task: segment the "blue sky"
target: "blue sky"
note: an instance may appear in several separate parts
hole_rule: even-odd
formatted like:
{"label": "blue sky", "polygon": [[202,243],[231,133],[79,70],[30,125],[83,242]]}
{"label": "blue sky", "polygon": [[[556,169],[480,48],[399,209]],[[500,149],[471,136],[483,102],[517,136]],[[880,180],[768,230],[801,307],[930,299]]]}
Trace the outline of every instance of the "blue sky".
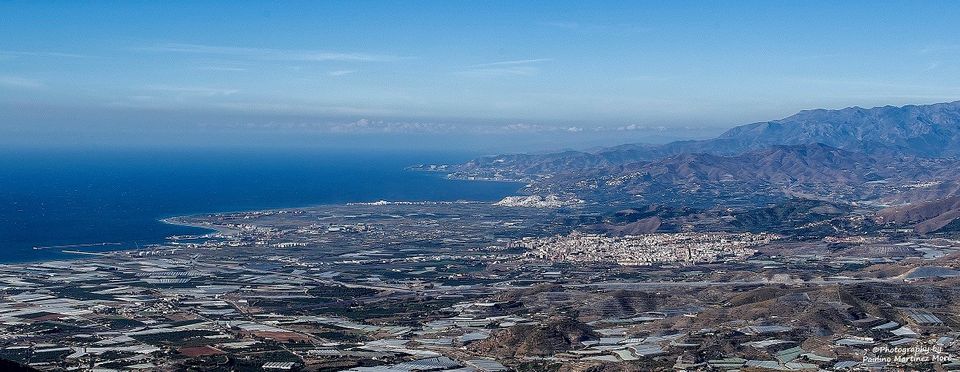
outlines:
{"label": "blue sky", "polygon": [[10,141],[25,143],[88,141],[104,144],[146,137],[171,142],[181,134],[216,132],[224,137],[306,133],[321,140],[354,133],[389,138],[418,133],[489,136],[542,135],[545,147],[555,136],[571,146],[712,135],[734,125],[786,116],[802,109],[931,103],[960,100],[960,3],[928,1],[763,1],[571,2],[464,1],[156,2],[2,1],[0,9],[0,132]]}

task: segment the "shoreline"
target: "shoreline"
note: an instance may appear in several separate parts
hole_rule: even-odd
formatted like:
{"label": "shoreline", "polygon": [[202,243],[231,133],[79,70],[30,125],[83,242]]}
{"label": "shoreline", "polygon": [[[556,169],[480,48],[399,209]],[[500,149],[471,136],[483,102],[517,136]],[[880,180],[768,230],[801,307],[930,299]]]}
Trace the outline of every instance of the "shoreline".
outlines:
{"label": "shoreline", "polygon": [[439,179],[450,181],[483,182],[510,184],[517,186],[515,190],[495,200],[486,201],[461,199],[455,200],[415,200],[408,201],[400,200],[388,201],[376,198],[372,198],[367,201],[359,201],[331,203],[306,203],[302,205],[294,205],[278,207],[258,208],[245,208],[212,212],[190,212],[182,214],[161,216],[153,221],[167,225],[197,229],[203,230],[193,233],[168,235],[155,239],[137,240],[116,243],[119,247],[115,249],[89,251],[73,249],[75,245],[96,244],[101,243],[76,243],[63,245],[69,252],[59,250],[60,257],[32,257],[28,254],[23,255],[24,259],[0,260],[0,265],[30,264],[55,261],[84,259],[89,254],[111,254],[117,252],[132,252],[146,247],[163,246],[169,242],[171,237],[188,235],[195,236],[202,239],[215,234],[233,234],[234,230],[188,222],[184,220],[198,216],[227,214],[232,213],[280,211],[329,206],[367,205],[385,202],[390,203],[456,203],[460,202],[475,203],[494,203],[504,197],[513,195],[524,187],[525,183],[513,180],[473,179],[463,179],[449,176],[448,172],[427,172],[407,167],[402,170],[409,173],[429,174]]}
{"label": "shoreline", "polygon": [[[176,226],[180,226],[200,229],[208,231],[207,233],[199,235],[197,236],[205,237],[214,234],[227,232],[233,230],[212,227],[180,221],[174,221],[177,219],[203,215],[214,215],[224,213],[239,213],[237,212],[219,212],[215,213],[206,213],[188,214],[158,219],[157,221],[164,224]],[[168,239],[171,237],[167,237],[164,239]]]}
{"label": "shoreline", "polygon": [[[273,212],[334,206],[369,205],[399,205],[422,204],[482,204],[487,203],[492,204],[496,201],[461,200],[449,201],[431,201],[427,200],[413,201],[394,201],[379,200],[367,202],[323,203],[304,206],[292,207],[239,210],[205,213],[192,213],[181,215],[171,216],[155,219],[160,223],[175,226],[179,226],[200,229],[208,232],[196,235],[200,240],[216,234],[223,234],[228,235],[236,232],[236,230],[187,222],[179,219],[201,216],[211,216],[235,213],[264,212]],[[153,243],[138,247],[128,247],[99,251],[85,251],[73,249],[59,250],[65,257],[43,258],[15,261],[0,261],[0,266],[9,265],[27,265],[47,262],[84,260],[90,256],[99,257],[107,257],[119,254],[126,254],[150,247],[164,246],[164,242],[177,235],[165,236],[161,243]]]}
{"label": "shoreline", "polygon": [[531,180],[499,178],[464,176],[456,176],[457,172],[446,170],[438,170],[424,169],[413,167],[409,167],[405,170],[421,173],[430,174],[434,174],[442,178],[449,180],[463,181],[486,182],[512,183],[521,185],[521,189],[534,181]]}

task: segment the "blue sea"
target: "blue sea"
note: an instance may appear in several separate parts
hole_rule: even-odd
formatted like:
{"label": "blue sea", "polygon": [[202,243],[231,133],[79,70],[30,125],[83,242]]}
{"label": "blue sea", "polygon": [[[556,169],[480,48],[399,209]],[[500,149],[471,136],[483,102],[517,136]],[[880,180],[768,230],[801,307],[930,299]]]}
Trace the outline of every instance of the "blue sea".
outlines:
{"label": "blue sea", "polygon": [[[169,235],[202,233],[197,229],[165,224],[158,219],[180,215],[386,200],[409,201],[496,200],[516,192],[519,184],[449,180],[440,175],[403,170],[407,166],[421,163],[462,162],[476,155],[464,153],[405,153],[354,151],[239,149],[209,150],[79,150],[0,150],[0,262],[19,262],[80,257],[61,251],[67,249],[94,251],[131,248],[161,242]],[[65,248],[59,246],[102,244],[106,245]]]}

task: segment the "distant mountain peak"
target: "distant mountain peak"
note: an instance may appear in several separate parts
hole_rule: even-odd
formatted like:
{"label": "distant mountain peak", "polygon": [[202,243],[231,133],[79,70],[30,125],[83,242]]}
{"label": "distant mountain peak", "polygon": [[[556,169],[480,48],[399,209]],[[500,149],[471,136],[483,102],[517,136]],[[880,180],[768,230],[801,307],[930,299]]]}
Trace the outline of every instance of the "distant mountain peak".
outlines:
{"label": "distant mountain peak", "polygon": [[[728,140],[737,144],[737,152],[764,146],[788,144],[822,143],[852,151],[870,153],[881,151],[928,157],[960,156],[960,101],[928,105],[885,106],[866,109],[857,106],[836,110],[817,109],[803,111],[783,119],[749,124],[733,128],[720,135],[716,140]],[[712,140],[707,140],[704,147],[709,148]]]}

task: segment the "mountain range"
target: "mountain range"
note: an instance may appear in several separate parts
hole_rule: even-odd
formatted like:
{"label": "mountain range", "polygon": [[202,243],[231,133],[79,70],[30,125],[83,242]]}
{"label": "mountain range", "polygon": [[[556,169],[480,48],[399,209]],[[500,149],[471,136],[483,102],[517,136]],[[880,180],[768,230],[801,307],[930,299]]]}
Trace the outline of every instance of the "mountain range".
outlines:
{"label": "mountain range", "polygon": [[582,169],[654,160],[680,154],[699,153],[718,155],[732,155],[776,145],[822,144],[841,149],[876,156],[911,156],[929,158],[954,157],[960,155],[960,101],[927,105],[889,106],[870,108],[851,107],[839,110],[806,110],[782,119],[737,126],[712,139],[673,142],[661,145],[641,144],[630,144],[611,147],[589,152],[575,151],[533,155],[527,154],[502,155],[479,158],[462,165],[461,170],[488,168],[509,168],[529,173],[547,170],[553,171],[560,167],[571,169]]}
{"label": "mountain range", "polygon": [[957,192],[955,185],[960,177],[960,163],[956,158],[960,153],[960,101],[927,105],[889,106],[866,109],[854,107],[837,110],[807,110],[782,119],[737,126],[713,139],[675,142],[660,145],[628,144],[591,151],[568,151],[544,154],[513,154],[482,157],[450,168],[454,178],[510,179],[528,182],[528,193],[565,193],[602,199],[637,198],[660,202],[680,194],[718,200],[752,194],[811,197],[842,201],[871,201],[879,203],[895,203],[901,194],[912,202],[951,196]]}

